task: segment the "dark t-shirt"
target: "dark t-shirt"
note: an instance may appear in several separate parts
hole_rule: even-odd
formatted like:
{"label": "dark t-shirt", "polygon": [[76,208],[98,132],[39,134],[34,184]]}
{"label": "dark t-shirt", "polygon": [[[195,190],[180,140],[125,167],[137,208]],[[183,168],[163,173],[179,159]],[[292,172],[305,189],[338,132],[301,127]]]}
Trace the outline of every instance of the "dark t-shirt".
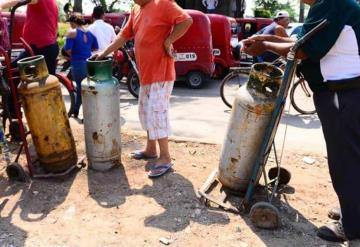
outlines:
{"label": "dark t-shirt", "polygon": [[357,73],[351,73],[351,68],[360,64],[360,56],[359,52],[360,42],[360,5],[353,0],[318,0],[309,10],[308,16],[298,37],[301,37],[308,32],[326,18],[329,22],[327,26],[307,42],[303,45],[302,49],[309,58],[302,62],[301,70],[313,91],[323,90],[327,88],[326,81],[336,76],[334,75],[340,75],[340,79],[346,79]]}

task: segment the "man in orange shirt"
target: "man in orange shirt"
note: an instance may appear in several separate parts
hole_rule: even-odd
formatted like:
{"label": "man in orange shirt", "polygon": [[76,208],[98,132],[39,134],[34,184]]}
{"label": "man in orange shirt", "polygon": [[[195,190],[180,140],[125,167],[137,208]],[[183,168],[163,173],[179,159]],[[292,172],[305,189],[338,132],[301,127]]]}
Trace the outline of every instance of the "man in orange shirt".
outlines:
{"label": "man in orange shirt", "polygon": [[147,141],[145,151],[136,151],[131,154],[132,158],[137,159],[149,159],[157,157],[156,139],[158,141],[160,150],[160,156],[153,164],[149,173],[149,177],[157,177],[162,175],[168,171],[172,166],[171,159],[168,147],[168,137],[170,134],[170,128],[168,112],[170,97],[176,77],[174,61],[174,54],[173,43],[186,33],[192,22],[191,17],[172,0],[135,0],[136,4],[132,10],[127,24],[110,46],[98,55],[98,59],[102,58],[123,46],[127,40],[134,38],[135,42],[136,59],[140,75],[139,116],[142,127],[147,131]]}

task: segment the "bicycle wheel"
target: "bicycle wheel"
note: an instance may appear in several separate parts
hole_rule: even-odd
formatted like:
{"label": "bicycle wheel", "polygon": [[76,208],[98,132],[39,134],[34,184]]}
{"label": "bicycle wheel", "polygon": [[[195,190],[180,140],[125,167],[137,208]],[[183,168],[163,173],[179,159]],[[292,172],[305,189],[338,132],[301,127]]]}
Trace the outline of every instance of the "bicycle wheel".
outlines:
{"label": "bicycle wheel", "polygon": [[[313,95],[311,90],[309,89],[307,84],[304,78],[300,78],[297,82],[295,82],[290,92],[290,97],[291,103],[295,110],[300,113],[303,114],[315,114],[316,112],[315,107],[313,101]],[[298,106],[301,105],[301,107]]]}
{"label": "bicycle wheel", "polygon": [[237,90],[248,81],[249,73],[248,71],[233,71],[224,78],[221,83],[220,90],[220,94],[221,98],[225,104],[226,105],[230,108],[232,108],[233,101],[234,101]]}
{"label": "bicycle wheel", "polygon": [[129,92],[136,98],[138,98],[140,89],[140,83],[139,78],[137,74],[134,70],[131,70],[128,76],[127,80],[127,84]]}
{"label": "bicycle wheel", "polygon": [[73,114],[75,102],[75,89],[72,85],[72,81],[62,75],[58,74],[56,74],[56,76],[58,79],[60,84],[61,90],[63,97],[66,109],[69,118],[72,114]]}

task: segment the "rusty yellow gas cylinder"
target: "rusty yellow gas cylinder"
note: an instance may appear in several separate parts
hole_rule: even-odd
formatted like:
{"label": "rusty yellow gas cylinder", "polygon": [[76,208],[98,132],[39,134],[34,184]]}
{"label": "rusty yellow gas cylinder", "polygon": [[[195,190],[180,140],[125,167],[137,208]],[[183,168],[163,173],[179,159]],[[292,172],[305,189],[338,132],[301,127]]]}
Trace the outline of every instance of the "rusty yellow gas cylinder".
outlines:
{"label": "rusty yellow gas cylinder", "polygon": [[77,161],[77,157],[74,139],[70,127],[69,122],[58,79],[54,75],[49,75],[45,61],[43,56],[34,56],[17,61],[20,72],[21,80],[18,90],[26,118],[40,163],[48,172],[61,172],[75,165]]}
{"label": "rusty yellow gas cylinder", "polygon": [[[264,137],[266,128],[270,121],[271,115],[275,107],[276,100],[283,75],[283,72],[278,68],[270,64],[264,63],[262,64],[254,64],[249,75],[249,81],[243,86],[239,88],[235,98],[227,131],[221,153],[218,177],[221,183],[226,187],[235,191],[246,191],[249,182],[251,178],[252,172],[256,159],[259,154]],[[260,179],[261,172],[259,173],[256,182]]]}

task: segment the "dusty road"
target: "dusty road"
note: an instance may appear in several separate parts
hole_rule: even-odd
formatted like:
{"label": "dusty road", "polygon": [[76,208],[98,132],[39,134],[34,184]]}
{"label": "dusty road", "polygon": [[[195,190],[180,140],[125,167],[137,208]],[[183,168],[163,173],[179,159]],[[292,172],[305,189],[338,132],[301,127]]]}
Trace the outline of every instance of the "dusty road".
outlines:
{"label": "dusty road", "polygon": [[[195,139],[201,141],[218,144],[222,144],[226,131],[229,118],[231,112],[227,106],[221,100],[219,91],[220,81],[213,80],[208,82],[204,88],[197,90],[189,89],[181,84],[176,84],[171,100],[171,122],[174,136],[186,137]],[[326,152],[320,122],[317,115],[306,116],[298,114],[294,109],[287,106],[279,128],[276,143],[281,146],[284,139],[285,130],[286,130],[285,147],[285,152],[289,147],[292,151],[297,150],[303,153],[318,153],[325,155]],[[138,120],[137,107],[137,102],[124,88],[121,92],[121,115],[123,119],[124,128],[132,130],[142,130]]]}
{"label": "dusty road", "polygon": [[[4,172],[4,164],[0,162],[0,246],[12,247],[31,246],[69,247],[138,246],[164,246],[166,242],[171,246],[182,246],[278,247],[299,247],[306,246],[327,247],[348,246],[325,242],[316,237],[316,228],[327,222],[327,210],[338,204],[328,174],[320,124],[316,116],[304,117],[297,115],[292,111],[286,113],[279,130],[280,142],[286,125],[288,126],[286,147],[282,163],[293,173],[289,185],[282,188],[274,203],[280,211],[282,221],[280,229],[270,231],[257,229],[251,223],[247,214],[238,215],[208,208],[199,202],[196,196],[197,191],[218,164],[222,141],[230,113],[220,99],[218,93],[218,81],[201,90],[190,90],[183,87],[176,87],[172,99],[172,124],[175,138],[169,143],[173,155],[174,171],[157,180],[150,180],[146,174],[148,166],[145,162],[130,160],[127,155],[132,150],[141,148],[145,138],[136,134],[140,128],[137,118],[136,101],[123,90],[121,98],[122,132],[122,164],[105,173],[96,172],[85,168],[78,173],[63,179],[51,180],[34,180],[28,183],[13,183],[8,180]],[[75,137],[79,156],[85,155],[84,146],[83,127],[71,119],[72,129]],[[260,186],[254,201],[265,200]],[[310,165],[303,161],[304,156],[309,155],[314,159],[315,163]],[[191,138],[197,142],[179,140],[178,136]],[[232,198],[231,203],[238,205],[238,198]],[[360,242],[352,242],[349,246],[360,246]],[[268,168],[275,164],[269,161]]]}

